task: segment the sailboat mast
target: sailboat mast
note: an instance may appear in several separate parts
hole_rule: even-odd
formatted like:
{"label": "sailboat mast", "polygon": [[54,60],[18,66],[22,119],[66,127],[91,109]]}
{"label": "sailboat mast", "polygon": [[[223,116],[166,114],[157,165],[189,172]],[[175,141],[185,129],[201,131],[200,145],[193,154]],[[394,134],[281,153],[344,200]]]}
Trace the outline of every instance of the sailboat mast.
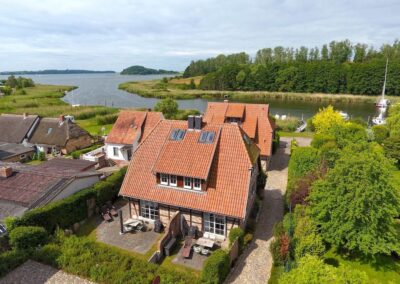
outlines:
{"label": "sailboat mast", "polygon": [[388,63],[388,57],[387,60],[385,70],[385,74],[383,87],[382,92],[382,99],[384,99],[386,86],[387,73]]}

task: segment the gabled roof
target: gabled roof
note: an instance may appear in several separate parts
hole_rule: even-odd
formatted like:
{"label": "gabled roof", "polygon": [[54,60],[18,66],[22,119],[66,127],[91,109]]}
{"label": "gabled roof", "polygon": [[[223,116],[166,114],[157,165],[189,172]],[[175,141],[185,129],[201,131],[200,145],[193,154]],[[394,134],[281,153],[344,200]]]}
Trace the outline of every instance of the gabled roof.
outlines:
{"label": "gabled roof", "polygon": [[240,118],[242,119],[242,124],[240,125],[247,135],[254,140],[261,151],[261,156],[270,156],[272,153],[272,145],[273,133],[275,126],[269,116],[269,104],[247,104],[241,103],[219,102],[208,102],[206,113],[204,115],[204,121],[207,123],[224,123],[227,117]]}
{"label": "gabled roof", "polygon": [[23,144],[11,143],[0,142],[0,160],[5,160],[12,157],[34,152],[34,151],[33,147],[25,147]]}
{"label": "gabled roof", "polygon": [[[189,177],[199,178],[205,180],[207,179],[221,130],[221,126],[207,126],[203,127],[202,131],[187,130],[187,121],[176,121],[169,126],[169,133],[167,138],[164,143],[153,169],[153,172],[163,173]],[[206,131],[214,133],[214,138],[212,143],[199,143],[200,136],[203,131]],[[170,140],[171,132],[178,129],[185,131],[185,137],[181,140]]]}
{"label": "gabled roof", "polygon": [[29,140],[30,143],[36,144],[53,145],[61,147],[65,146],[69,139],[78,138],[85,135],[90,135],[88,132],[76,124],[67,119],[62,122],[57,118],[41,118],[39,123],[34,132],[32,136]]}
{"label": "gabled roof", "polygon": [[29,132],[33,126],[38,117],[37,115],[25,115],[6,114],[2,114],[0,117],[0,141],[4,142],[15,143],[22,143],[27,136]]}
{"label": "gabled roof", "polygon": [[[35,207],[38,203],[55,194],[58,194],[60,189],[64,188],[65,186],[76,178],[88,176],[100,175],[101,174],[94,171],[84,171],[81,160],[61,159],[57,159],[53,162],[49,161],[40,165],[34,166],[17,163],[10,163],[0,162],[0,167],[12,167],[13,173],[10,177],[6,178],[0,177],[0,200],[3,200],[11,202],[27,207]],[[84,165],[86,169],[88,165],[89,162]],[[65,170],[68,166],[69,170]]]}
{"label": "gabled roof", "polygon": [[[186,122],[180,121],[162,120],[157,125],[142,142],[134,153],[119,194],[125,196],[196,210],[215,213],[238,218],[245,218],[246,207],[250,184],[252,161],[248,151],[254,149],[259,151],[256,146],[247,146],[242,131],[238,125],[228,124],[207,125],[202,129],[219,132],[215,137],[215,143],[204,146],[197,142],[200,132],[192,131],[187,131],[182,141],[170,141],[171,129],[186,129]],[[166,187],[158,185],[155,172],[165,168],[170,171],[188,174],[196,176],[203,176],[209,162],[207,190],[200,192],[194,192],[177,188]],[[257,157],[260,152],[256,152]]]}
{"label": "gabled roof", "polygon": [[[133,144],[136,139],[145,137],[163,116],[161,112],[148,112],[140,111],[124,110],[119,113],[118,118],[110,132],[107,137],[106,143],[123,144]],[[138,137],[139,134],[142,137]]]}

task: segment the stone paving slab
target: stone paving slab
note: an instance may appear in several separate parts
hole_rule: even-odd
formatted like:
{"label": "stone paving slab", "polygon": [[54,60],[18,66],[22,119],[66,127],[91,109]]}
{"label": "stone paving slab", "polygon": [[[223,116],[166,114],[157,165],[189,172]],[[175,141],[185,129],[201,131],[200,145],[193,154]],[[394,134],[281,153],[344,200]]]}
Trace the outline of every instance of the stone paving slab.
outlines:
{"label": "stone paving slab", "polygon": [[50,266],[36,262],[36,261],[29,260],[9,273],[4,277],[0,279],[0,284],[40,284],[44,283],[49,284],[93,284],[95,283],[77,276],[66,273],[60,270],[54,268]]}
{"label": "stone paving slab", "polygon": [[[268,176],[261,208],[259,221],[254,236],[254,240],[240,257],[228,277],[225,283],[267,283],[270,275],[273,262],[269,247],[273,239],[273,226],[278,222],[282,220],[284,211],[283,204],[283,196],[286,190],[287,182],[291,138],[281,138],[281,144],[277,152],[272,158],[267,174]],[[311,139],[307,138],[295,138],[298,142],[299,146],[309,146]]]}

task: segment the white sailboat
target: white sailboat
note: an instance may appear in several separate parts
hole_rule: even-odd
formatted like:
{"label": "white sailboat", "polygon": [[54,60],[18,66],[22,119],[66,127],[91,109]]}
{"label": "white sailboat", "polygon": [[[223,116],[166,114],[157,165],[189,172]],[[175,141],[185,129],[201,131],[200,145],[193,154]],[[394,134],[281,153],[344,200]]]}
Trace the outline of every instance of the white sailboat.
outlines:
{"label": "white sailboat", "polygon": [[385,70],[385,74],[384,81],[381,98],[380,98],[378,102],[376,102],[376,107],[380,109],[384,109],[386,112],[387,107],[390,105],[390,101],[389,100],[385,98],[385,94],[386,84],[387,76],[388,58],[387,60]]}
{"label": "white sailboat", "polygon": [[386,121],[384,117],[384,113],[386,112],[381,110],[378,116],[373,118],[372,121],[373,124],[376,125],[382,125],[386,123]]}

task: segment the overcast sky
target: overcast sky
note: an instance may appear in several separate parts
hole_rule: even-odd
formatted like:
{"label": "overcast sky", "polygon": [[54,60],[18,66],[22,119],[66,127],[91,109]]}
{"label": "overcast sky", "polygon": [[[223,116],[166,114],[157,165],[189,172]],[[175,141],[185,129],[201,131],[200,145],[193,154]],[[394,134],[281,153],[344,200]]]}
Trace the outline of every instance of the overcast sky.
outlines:
{"label": "overcast sky", "polygon": [[182,70],[194,59],[205,58],[219,54],[245,51],[253,56],[258,49],[278,45],[298,47],[302,45],[311,47],[335,40],[349,39],[353,42],[362,42],[377,46],[383,43],[392,43],[396,38],[400,38],[400,0],[356,0],[324,1],[312,0],[308,1],[294,0],[249,0],[245,1],[227,0],[157,0],[64,0],[60,1],[44,0],[0,0],[0,71],[55,69],[76,69],[111,70],[120,71],[125,67],[132,65],[143,65],[147,67]]}

